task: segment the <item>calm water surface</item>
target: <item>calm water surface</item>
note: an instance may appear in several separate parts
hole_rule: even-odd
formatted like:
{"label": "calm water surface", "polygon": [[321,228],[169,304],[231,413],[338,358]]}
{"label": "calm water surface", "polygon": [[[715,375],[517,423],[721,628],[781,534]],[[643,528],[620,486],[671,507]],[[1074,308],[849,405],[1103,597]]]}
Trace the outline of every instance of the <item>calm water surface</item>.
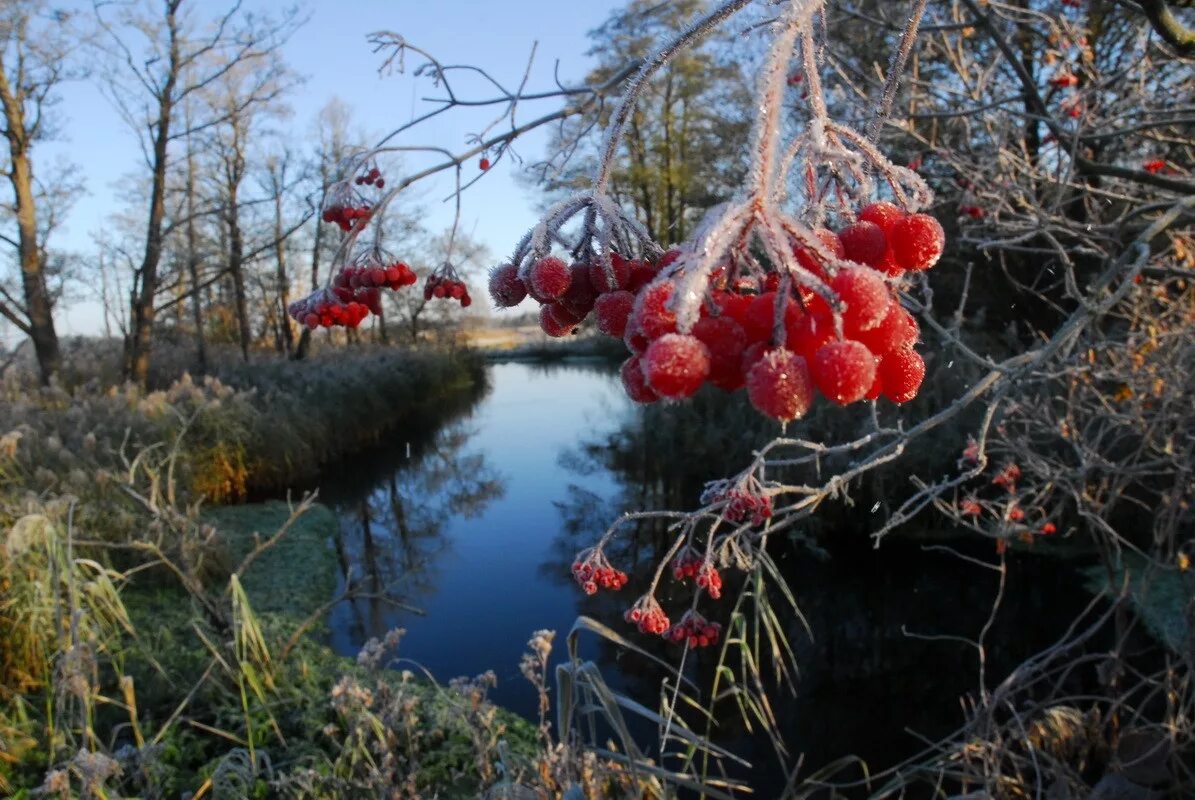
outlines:
{"label": "calm water surface", "polygon": [[[537,365],[510,362],[489,368],[489,389],[432,421],[333,471],[321,483],[321,499],[338,510],[342,526],[335,547],[342,569],[341,590],[350,579],[370,594],[394,596],[421,614],[373,598],[341,603],[331,615],[332,644],[341,654],[354,655],[364,641],[399,626],[408,630],[399,653],[442,680],[494,670],[499,678],[494,700],[531,718],[537,699],[516,668],[531,632],[547,627],[564,636],[580,613],[595,617],[627,634],[620,613],[642,590],[665,542],[657,532],[644,531],[620,550],[618,564],[632,573],[632,584],[620,593],[585,597],[571,581],[567,570],[577,548],[587,546],[618,512],[651,496],[667,496],[668,474],[684,473],[691,483],[717,477],[708,459],[684,459],[685,448],[653,444],[642,413],[623,396],[615,369],[598,365]],[[791,634],[802,668],[798,694],[780,706],[786,739],[811,769],[853,752],[878,767],[890,765],[920,749],[919,736],[942,736],[960,723],[959,697],[975,690],[975,654],[956,644],[911,639],[903,631],[973,636],[985,621],[996,587],[995,576],[914,544],[896,541],[875,552],[863,526],[823,540],[828,558],[797,547],[780,547],[775,554],[813,629],[812,640],[794,624]],[[992,674],[1052,642],[1085,599],[1056,561],[1018,556],[1011,566],[1007,598],[992,630]],[[597,660],[609,683],[655,708],[661,675],[649,663],[589,637],[583,640],[582,656]],[[723,730],[759,763],[767,759],[758,742],[746,741],[737,721],[726,719]],[[703,652],[689,663],[698,678],[711,673],[713,652]],[[673,660],[680,652],[656,640],[645,644]]]}

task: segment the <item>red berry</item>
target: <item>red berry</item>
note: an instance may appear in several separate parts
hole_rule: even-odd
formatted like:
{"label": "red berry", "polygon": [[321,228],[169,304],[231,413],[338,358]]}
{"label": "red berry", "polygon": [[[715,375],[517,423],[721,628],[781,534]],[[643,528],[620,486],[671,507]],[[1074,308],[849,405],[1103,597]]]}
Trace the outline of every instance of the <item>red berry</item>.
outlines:
{"label": "red berry", "polygon": [[915,398],[922,383],[926,372],[924,360],[912,347],[892,351],[881,359],[877,372],[882,383],[882,390],[885,397],[896,403],[905,403]]}
{"label": "red berry", "polygon": [[875,270],[867,268],[852,268],[839,271],[830,286],[847,307],[844,313],[844,322],[848,331],[862,331],[876,327],[884,318],[892,301],[888,286]]}
{"label": "red berry", "polygon": [[843,247],[845,257],[852,261],[874,267],[880,264],[888,245],[883,229],[875,223],[866,221],[859,221],[839,231],[838,235]]}
{"label": "red berry", "polygon": [[660,398],[648,384],[642,368],[642,356],[634,355],[622,364],[620,374],[624,388],[628,396],[634,401],[640,403],[650,403],[655,402]]}
{"label": "red berry", "polygon": [[649,339],[654,339],[676,331],[676,315],[667,307],[674,293],[674,286],[671,282],[665,281],[647,287],[640,293],[632,316],[638,329]]}
{"label": "red berry", "polygon": [[569,335],[575,330],[580,321],[560,305],[556,303],[551,303],[542,305],[540,315],[540,327],[548,336],[559,338]]}
{"label": "red berry", "polygon": [[708,350],[699,340],[692,336],[670,333],[662,336],[651,343],[643,357],[643,369],[649,386],[663,398],[677,400],[692,396],[699,388],[709,374],[710,362]]}
{"label": "red berry", "polygon": [[833,319],[827,314],[808,314],[786,320],[786,348],[803,356],[807,359],[812,359],[817,350],[832,341],[835,336]]}
{"label": "red berry", "polygon": [[943,252],[945,244],[945,235],[942,227],[936,219],[926,214],[914,214],[896,223],[892,228],[891,241],[897,265],[906,270],[915,271],[928,270],[936,264]]}
{"label": "red berry", "polygon": [[813,383],[805,359],[789,350],[778,349],[767,353],[757,361],[746,376],[748,397],[755,408],[767,416],[785,422],[799,418],[807,412],[813,401]]}
{"label": "red berry", "polygon": [[[824,260],[813,250],[798,246],[794,248],[794,253],[800,265],[805,269],[822,278],[826,277],[822,262]],[[818,228],[813,231],[821,243],[835,258],[842,259],[845,255],[842,242],[835,233],[824,228]]]}
{"label": "red berry", "polygon": [[862,399],[874,382],[876,370],[875,356],[862,343],[852,340],[844,340],[829,343],[817,350],[811,365],[812,376],[817,387],[828,399],[840,405],[845,405]]}
{"label": "red berry", "polygon": [[525,285],[518,275],[518,269],[516,265],[510,264],[503,264],[491,270],[489,278],[489,292],[496,306],[501,308],[516,307],[527,296],[527,290]]}
{"label": "red berry", "polygon": [[705,345],[710,354],[710,369],[709,380],[720,388],[732,392],[743,385],[742,355],[747,343],[747,337],[741,326],[727,315],[717,317],[706,317],[699,320],[691,331],[692,335]]}
{"label": "red berry", "polygon": [[600,258],[596,259],[588,264],[587,268],[590,282],[595,290],[600,293],[615,291],[628,286],[632,269],[632,262],[625,260],[618,254],[610,254],[610,265],[614,275],[615,285],[611,285],[605,266]]}
{"label": "red berry", "polygon": [[559,301],[571,314],[579,319],[583,319],[592,311],[597,297],[597,293],[591,283],[587,266],[582,264],[575,264],[570,267],[570,282],[567,290]]}
{"label": "red berry", "polygon": [[621,338],[625,335],[627,323],[635,301],[635,296],[628,291],[621,290],[602,294],[598,297],[594,305],[597,327],[605,335],[617,338]]}
{"label": "red berry", "polygon": [[885,201],[879,201],[865,207],[858,213],[858,220],[875,223],[883,230],[885,234],[889,234],[894,224],[906,216],[905,212],[893,203]]}
{"label": "red berry", "polygon": [[488,158],[482,157],[479,161],[479,170],[485,171],[489,169],[491,165],[491,163]]}
{"label": "red berry", "polygon": [[917,342],[919,335],[919,328],[914,318],[897,302],[892,302],[886,315],[874,328],[856,333],[854,338],[864,343],[875,355],[880,356],[895,350],[910,347]]}
{"label": "red berry", "polygon": [[571,277],[571,272],[568,266],[560,259],[553,257],[545,257],[536,262],[531,269],[526,282],[528,290],[534,299],[542,303],[549,303],[561,298],[569,288]]}
{"label": "red berry", "polygon": [[775,314],[776,292],[770,291],[756,296],[747,307],[740,320],[749,342],[771,341],[773,337]]}

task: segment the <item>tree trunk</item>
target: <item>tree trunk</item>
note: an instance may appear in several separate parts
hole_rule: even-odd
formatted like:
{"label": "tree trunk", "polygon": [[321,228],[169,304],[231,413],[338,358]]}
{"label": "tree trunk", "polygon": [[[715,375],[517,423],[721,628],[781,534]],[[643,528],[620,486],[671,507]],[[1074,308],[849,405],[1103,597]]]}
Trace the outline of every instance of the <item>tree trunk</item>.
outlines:
{"label": "tree trunk", "polygon": [[276,187],[275,198],[274,232],[276,259],[276,272],[279,312],[279,321],[285,353],[289,356],[292,352],[294,347],[294,336],[287,308],[289,304],[289,283],[286,259],[285,243],[283,238],[282,199],[282,185]]}
{"label": "tree trunk", "polygon": [[195,222],[194,198],[195,194],[195,173],[194,156],[188,136],[187,172],[186,233],[187,265],[192,294],[192,310],[195,329],[197,367],[200,374],[205,374],[208,368],[207,360],[202,302],[202,291],[199,279],[199,265],[198,240]]}
{"label": "tree trunk", "polygon": [[126,348],[125,374],[128,379],[143,387],[147,385],[152,343],[158,271],[163,245],[162,227],[165,214],[166,173],[171,120],[174,108],[174,93],[178,78],[180,54],[177,37],[178,29],[174,11],[171,7],[166,16],[170,39],[170,66],[163,88],[158,94],[158,116],[153,144],[152,181],[144,256],[137,274],[139,285],[134,287],[131,303],[130,322],[132,329]]}
{"label": "tree trunk", "polygon": [[[316,222],[311,258],[311,286],[312,292],[319,287],[319,264],[323,238],[324,226],[321,222],[318,210],[323,208],[328,182],[327,167],[321,162],[321,179],[326,192],[321,192],[320,202],[315,216]],[[309,352],[312,330],[305,325],[301,329],[299,341],[293,357],[296,360],[303,360]]]}
{"label": "tree trunk", "polygon": [[33,343],[42,383],[48,384],[61,367],[60,351],[52,314],[52,305],[46,281],[45,264],[38,241],[36,211],[33,189],[32,167],[28,152],[29,144],[25,118],[23,87],[15,87],[18,94],[13,94],[4,69],[0,65],[0,98],[4,107],[11,160],[9,177],[15,195],[15,213],[18,229],[18,253],[25,307],[25,324],[17,324]]}

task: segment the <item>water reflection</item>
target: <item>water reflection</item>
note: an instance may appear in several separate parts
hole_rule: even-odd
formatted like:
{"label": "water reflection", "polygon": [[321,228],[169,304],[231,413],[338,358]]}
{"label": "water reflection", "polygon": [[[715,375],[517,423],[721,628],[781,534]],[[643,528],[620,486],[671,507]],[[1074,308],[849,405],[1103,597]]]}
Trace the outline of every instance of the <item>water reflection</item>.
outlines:
{"label": "water reflection", "polygon": [[[657,638],[637,637],[621,620],[626,605],[645,588],[669,541],[659,523],[625,531],[608,554],[632,579],[624,591],[586,596],[570,581],[569,568],[575,553],[593,540],[624,509],[693,507],[706,481],[739,470],[753,449],[776,432],[739,399],[710,391],[689,404],[636,408],[626,400],[612,366],[501,364],[490,367],[490,391],[451,411],[442,427],[427,425],[325,480],[321,497],[339,510],[342,522],[339,550],[345,572],[371,591],[394,593],[428,612],[422,617],[370,600],[343,604],[332,614],[332,643],[340,653],[354,654],[364,640],[399,625],[408,629],[402,652],[442,679],[497,670],[496,701],[532,718],[537,700],[516,669],[531,631],[546,627],[565,634],[580,613],[602,621],[666,659],[677,661],[681,651]],[[776,708],[791,755],[803,753],[809,771],[852,752],[885,767],[920,749],[922,739],[948,733],[961,719],[959,699],[977,685],[974,653],[956,644],[910,639],[902,630],[972,637],[985,622],[996,587],[994,576],[912,542],[893,540],[878,552],[870,547],[866,504],[853,511],[830,509],[819,541],[829,555],[821,558],[783,536],[775,537],[772,553],[810,621],[812,639],[793,621],[788,630],[801,667],[796,696],[780,701]],[[989,669],[995,677],[1017,660],[1053,641],[1084,599],[1066,578],[1070,570],[1054,562],[1022,556],[1012,562],[1004,605],[990,634]],[[582,639],[582,657],[595,660],[612,686],[654,709],[659,702],[662,673],[649,661],[593,637]],[[766,741],[749,736],[734,706],[716,710],[720,740],[760,765],[752,774],[761,796],[778,780]],[[688,656],[685,669],[701,686],[709,686],[718,655],[713,648]],[[712,618],[725,621],[742,576],[727,570],[725,599],[701,607]],[[669,611],[687,606],[690,587],[666,579],[659,598]],[[655,730],[640,730],[644,742],[653,739]]]}

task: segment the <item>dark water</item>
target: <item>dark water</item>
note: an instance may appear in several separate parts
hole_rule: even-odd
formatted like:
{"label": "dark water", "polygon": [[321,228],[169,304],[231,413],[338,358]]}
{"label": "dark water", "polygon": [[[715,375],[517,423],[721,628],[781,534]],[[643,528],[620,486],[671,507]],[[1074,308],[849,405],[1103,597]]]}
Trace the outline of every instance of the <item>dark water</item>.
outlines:
{"label": "dark water", "polygon": [[[373,598],[343,603],[331,614],[332,643],[339,652],[353,655],[365,640],[399,626],[408,629],[400,652],[442,680],[494,670],[500,679],[492,698],[528,718],[535,713],[536,695],[517,670],[531,632],[545,627],[565,634],[582,613],[628,634],[621,612],[643,590],[665,544],[658,531],[640,530],[611,553],[633,578],[623,592],[586,597],[571,581],[567,571],[576,550],[589,544],[623,508],[693,502],[703,481],[723,475],[752,445],[750,428],[734,423],[743,410],[714,396],[683,411],[638,410],[623,397],[615,370],[595,365],[500,364],[489,369],[489,391],[328,474],[321,484],[321,499],[338,509],[342,530],[336,544],[344,575],[369,592],[388,595],[423,611],[420,615]],[[997,586],[996,574],[911,542],[892,539],[879,551],[872,549],[865,521],[820,534],[824,555],[780,540],[773,553],[811,626],[812,638],[793,622],[789,635],[802,669],[796,693],[776,707],[791,753],[804,753],[807,772],[851,753],[878,769],[918,752],[926,737],[944,736],[961,722],[960,699],[978,687],[975,652],[956,643],[911,638],[906,632],[974,637],[987,618]],[[1052,560],[1021,555],[1012,559],[1006,597],[989,636],[989,683],[1025,657],[1053,642],[1086,601],[1067,568]],[[609,683],[655,709],[662,675],[650,662],[590,637],[583,639],[582,655],[597,661]],[[730,705],[722,710],[722,738],[763,766],[754,773],[756,786],[775,784],[766,741],[747,736]],[[713,648],[689,659],[689,673],[701,682],[713,673]],[[636,635],[635,640],[673,661],[680,651]],[[993,560],[988,547],[967,552]],[[683,594],[670,597],[673,607],[684,604]],[[735,596],[732,576],[726,597]]]}

